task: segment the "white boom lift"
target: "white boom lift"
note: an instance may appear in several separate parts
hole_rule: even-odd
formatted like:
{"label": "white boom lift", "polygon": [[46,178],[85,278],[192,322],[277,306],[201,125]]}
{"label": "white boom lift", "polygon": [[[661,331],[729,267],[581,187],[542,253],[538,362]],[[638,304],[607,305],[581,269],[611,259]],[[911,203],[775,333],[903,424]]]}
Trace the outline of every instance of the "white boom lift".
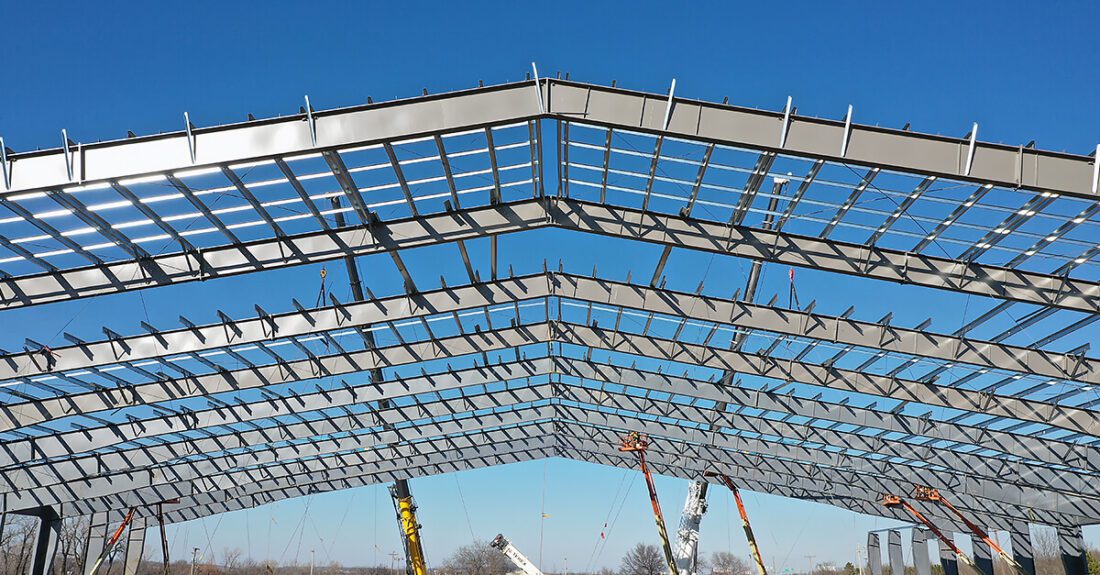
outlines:
{"label": "white boom lift", "polygon": [[685,502],[677,535],[677,541],[675,549],[675,560],[677,569],[681,575],[696,575],[697,567],[699,532],[702,517],[707,509],[707,493],[708,483],[698,479],[689,485],[688,494]]}
{"label": "white boom lift", "polygon": [[490,544],[491,547],[498,550],[507,557],[526,575],[543,575],[541,571],[524,555],[501,534],[498,534]]}

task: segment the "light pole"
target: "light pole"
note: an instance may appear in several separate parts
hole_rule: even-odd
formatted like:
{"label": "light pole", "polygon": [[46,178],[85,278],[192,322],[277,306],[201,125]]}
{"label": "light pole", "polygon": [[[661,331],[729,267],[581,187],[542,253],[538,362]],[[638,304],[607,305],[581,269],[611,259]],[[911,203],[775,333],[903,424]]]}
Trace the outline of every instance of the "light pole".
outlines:
{"label": "light pole", "polygon": [[311,549],[310,553],[311,553],[310,571],[310,575],[314,575],[315,555],[315,550]]}
{"label": "light pole", "polygon": [[198,551],[199,553],[199,548],[193,548],[192,558],[191,569],[190,571],[191,575],[195,575],[195,573]]}

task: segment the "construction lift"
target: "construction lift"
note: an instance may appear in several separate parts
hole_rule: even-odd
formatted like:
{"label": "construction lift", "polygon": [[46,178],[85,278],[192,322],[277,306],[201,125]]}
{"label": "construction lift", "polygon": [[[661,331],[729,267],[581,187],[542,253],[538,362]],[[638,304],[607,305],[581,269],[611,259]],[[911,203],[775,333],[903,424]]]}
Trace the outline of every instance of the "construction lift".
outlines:
{"label": "construction lift", "polygon": [[507,539],[502,534],[498,534],[490,544],[491,547],[498,550],[507,557],[526,575],[543,575],[541,571]]}
{"label": "construction lift", "polygon": [[945,506],[952,512],[979,538],[984,542],[1020,575],[1028,575],[1027,571],[1010,555],[1006,552],[982,529],[971,521],[935,489],[927,486],[916,485],[914,491],[914,498],[918,500],[939,503]]}
{"label": "construction lift", "polygon": [[631,432],[623,438],[618,451],[635,453],[638,458],[641,470],[645,478],[659,534],[662,542],[664,554],[670,575],[679,575],[678,569],[668,537],[663,514],[661,510],[653,479],[645,460],[645,454],[649,444],[648,438],[637,432]]}
{"label": "construction lift", "polygon": [[88,571],[88,575],[95,575],[102,563],[112,552],[121,538],[126,529],[132,521],[137,511],[137,507],[131,507],[122,522],[117,529],[108,540],[96,560]]}
{"label": "construction lift", "polygon": [[416,507],[406,480],[400,480],[390,486],[390,492],[401,528],[403,544],[406,556],[406,575],[429,575],[425,560],[419,531],[420,527],[416,517]]}
{"label": "construction lift", "polygon": [[743,527],[751,553],[759,575],[767,575],[766,567],[750,524],[746,509],[740,496],[739,490],[729,477],[723,474],[713,473],[707,474],[716,477],[730,490],[734,497],[742,522]]}
{"label": "construction lift", "polygon": [[953,540],[945,535],[922,514],[909,503],[898,495],[884,495],[883,505],[887,507],[900,507],[904,509],[936,535],[936,537],[955,553],[956,557],[964,563],[972,568],[977,569],[975,562],[956,546]]}
{"label": "construction lift", "polygon": [[696,575],[697,570],[699,533],[701,520],[707,509],[707,495],[708,483],[704,481],[693,481],[689,486],[687,495],[677,535],[677,542],[675,550],[675,559],[678,569],[682,575]]}
{"label": "construction lift", "polygon": [[[675,552],[677,566],[683,575],[696,575],[697,567],[699,534],[702,517],[707,509],[707,495],[708,483],[700,478],[690,484],[682,513]],[[772,192],[762,226],[766,230],[772,229],[777,211],[778,202],[789,179],[785,178],[774,178]],[[758,260],[753,262],[745,289],[744,300],[750,303],[754,301],[762,270],[762,262]],[[755,546],[746,514],[736,489],[731,483],[727,483],[737,500],[746,532],[749,536],[750,545]],[[744,337],[736,336],[731,344],[739,349],[744,343]],[[766,575],[762,560],[754,552],[761,575]],[[791,274],[791,298],[797,302],[794,286],[792,269]]]}

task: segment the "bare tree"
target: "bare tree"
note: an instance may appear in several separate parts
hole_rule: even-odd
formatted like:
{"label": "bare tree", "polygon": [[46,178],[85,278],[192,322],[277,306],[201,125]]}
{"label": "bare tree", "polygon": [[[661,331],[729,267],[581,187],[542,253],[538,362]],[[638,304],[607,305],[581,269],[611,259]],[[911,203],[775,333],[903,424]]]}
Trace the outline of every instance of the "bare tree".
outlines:
{"label": "bare tree", "polygon": [[712,554],[710,560],[710,575],[749,575],[749,564],[741,558],[729,552],[723,551],[719,551]]}
{"label": "bare tree", "polygon": [[459,548],[443,563],[448,572],[457,575],[502,575],[515,569],[510,561],[503,555],[490,547],[486,541],[476,541],[471,544]]}
{"label": "bare tree", "polygon": [[59,539],[57,556],[54,561],[54,572],[60,575],[74,575],[79,574],[82,568],[89,529],[89,520],[85,515],[63,520]]}
{"label": "bare tree", "polygon": [[237,570],[241,563],[241,559],[243,554],[239,548],[223,548],[223,566],[225,570],[231,572]]}
{"label": "bare tree", "polygon": [[623,557],[619,575],[661,575],[666,571],[667,567],[661,554],[655,546],[639,543]]}

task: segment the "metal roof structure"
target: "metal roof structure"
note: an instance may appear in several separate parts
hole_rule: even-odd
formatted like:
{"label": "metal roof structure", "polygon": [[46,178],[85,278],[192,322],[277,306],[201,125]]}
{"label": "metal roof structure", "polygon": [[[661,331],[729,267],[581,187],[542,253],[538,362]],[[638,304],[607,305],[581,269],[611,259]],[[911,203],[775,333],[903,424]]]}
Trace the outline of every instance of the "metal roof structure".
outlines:
{"label": "metal roof structure", "polygon": [[[523,82],[326,111],[305,107],[294,116],[207,128],[187,124],[181,132],[92,144],[64,143],[60,149],[15,154],[0,145],[0,323],[7,310],[374,255],[392,258],[404,291],[288,305],[204,324],[180,315],[180,327],[65,334],[64,346],[27,339],[22,349],[0,351],[0,511],[43,516],[40,554],[50,555],[50,532],[64,516],[91,515],[98,528],[131,506],[146,518],[165,500],[165,521],[178,522],[307,494],[553,456],[629,468],[633,460],[615,449],[618,435],[637,430],[653,437],[651,465],[659,473],[693,479],[718,469],[749,489],[905,520],[904,512],[880,505],[881,494],[910,492],[916,483],[938,488],[989,529],[1009,531],[1022,554],[1029,522],[1057,526],[1072,574],[1083,573],[1080,527],[1100,522],[1100,358],[1089,354],[1100,312],[1100,198],[1096,158],[979,141],[977,124],[963,139],[857,124],[850,109],[840,121],[800,116],[790,100],[780,113],[692,100],[619,88],[537,77]],[[897,325],[892,315],[865,318],[852,303],[755,301],[731,285],[707,285],[705,273],[670,282],[665,267],[675,250],[869,279],[868,293],[900,284],[915,293],[951,292],[974,298],[983,311],[956,330],[932,328],[951,321],[934,315],[918,325]],[[519,273],[498,264],[498,243],[537,229],[601,236],[659,251],[656,265],[638,277],[576,272],[557,262]],[[468,277],[457,285],[406,264],[403,254],[421,247],[460,257]],[[488,277],[472,265],[468,242],[490,238]],[[953,516],[926,504],[920,511],[949,530],[966,531]]]}

